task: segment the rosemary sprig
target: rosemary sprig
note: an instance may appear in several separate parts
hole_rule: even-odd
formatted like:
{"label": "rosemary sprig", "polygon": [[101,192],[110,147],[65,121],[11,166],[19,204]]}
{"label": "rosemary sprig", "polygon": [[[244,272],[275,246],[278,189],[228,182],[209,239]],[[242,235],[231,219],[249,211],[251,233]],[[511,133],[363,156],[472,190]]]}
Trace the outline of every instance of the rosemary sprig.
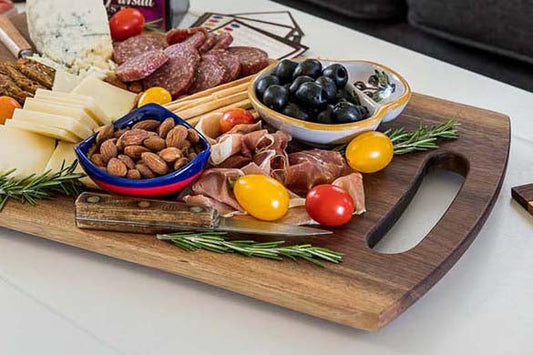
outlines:
{"label": "rosemary sprig", "polygon": [[40,175],[33,174],[21,179],[17,179],[12,176],[16,169],[0,174],[0,212],[4,207],[9,199],[13,199],[23,203],[27,202],[31,205],[36,205],[38,200],[47,199],[59,194],[70,196],[79,194],[82,190],[82,183],[78,180],[86,175],[82,173],[74,173],[78,163],[76,159],[69,167],[64,167],[64,161],[62,167],[59,172],[53,173],[48,171]]}
{"label": "rosemary sprig", "polygon": [[185,250],[194,251],[202,249],[219,253],[235,253],[250,257],[258,257],[276,260],[281,260],[285,257],[293,260],[302,259],[321,267],[326,266],[320,260],[336,263],[341,263],[343,254],[324,248],[316,247],[309,244],[284,246],[285,241],[277,241],[260,243],[252,240],[228,240],[224,238],[228,233],[223,232],[207,232],[203,233],[185,232],[177,232],[179,233],[163,234],[156,235],[158,239],[170,241],[175,245]]}
{"label": "rosemary sprig", "polygon": [[446,139],[458,139],[458,133],[457,128],[458,124],[455,120],[451,119],[446,122],[439,125],[429,127],[422,125],[414,132],[407,132],[404,128],[392,129],[387,130],[385,134],[389,136],[394,146],[394,155],[400,155],[416,151],[423,151],[438,148],[437,139],[441,138]]}

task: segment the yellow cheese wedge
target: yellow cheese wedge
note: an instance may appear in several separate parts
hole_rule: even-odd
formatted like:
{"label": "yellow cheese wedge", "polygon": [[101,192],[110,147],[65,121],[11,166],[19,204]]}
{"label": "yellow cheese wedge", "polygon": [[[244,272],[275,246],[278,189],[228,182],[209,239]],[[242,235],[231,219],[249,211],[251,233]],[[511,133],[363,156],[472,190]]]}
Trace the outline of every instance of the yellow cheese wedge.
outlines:
{"label": "yellow cheese wedge", "polygon": [[130,92],[119,88],[93,77],[86,77],[71,93],[89,96],[96,100],[97,103],[113,121],[127,114],[133,109],[136,96],[136,94]]}
{"label": "yellow cheese wedge", "polygon": [[16,121],[25,121],[29,123],[32,123],[47,127],[51,127],[66,130],[82,140],[92,135],[93,131],[89,128],[81,123],[73,117],[64,116],[49,114],[23,109],[15,109],[12,119]]}
{"label": "yellow cheese wedge", "polygon": [[20,179],[32,174],[40,174],[44,172],[45,167],[53,152],[55,147],[56,140],[38,134],[12,127],[0,125],[0,155],[0,172],[4,173],[13,169],[17,169],[12,176]]}
{"label": "yellow cheese wedge", "polygon": [[56,139],[73,143],[78,143],[82,140],[70,132],[63,129],[40,125],[35,123],[19,120],[7,119],[4,126],[16,128],[48,137]]}
{"label": "yellow cheese wedge", "polygon": [[24,105],[24,110],[34,111],[48,114],[52,114],[71,117],[76,119],[79,122],[87,127],[92,130],[98,127],[97,123],[87,114],[81,105],[63,105],[32,98],[26,98]]}
{"label": "yellow cheese wedge", "polygon": [[77,86],[81,83],[82,79],[81,77],[62,70],[57,70],[55,74],[52,90],[59,92],[69,93]]}
{"label": "yellow cheese wedge", "polygon": [[[63,167],[67,167],[71,165],[77,158],[74,149],[75,144],[66,142],[59,141],[51,157],[46,166],[45,171],[50,171],[53,173],[59,172]],[[95,189],[100,189],[89,177],[85,177],[80,180],[83,184],[90,188]],[[79,164],[78,165],[75,171],[77,173],[83,173],[83,170]]]}
{"label": "yellow cheese wedge", "polygon": [[68,93],[58,92],[41,89],[37,89],[35,96],[36,99],[43,100],[64,105],[82,105],[89,116],[91,116],[98,124],[103,125],[110,123],[112,121],[109,117],[95,101],[92,97]]}

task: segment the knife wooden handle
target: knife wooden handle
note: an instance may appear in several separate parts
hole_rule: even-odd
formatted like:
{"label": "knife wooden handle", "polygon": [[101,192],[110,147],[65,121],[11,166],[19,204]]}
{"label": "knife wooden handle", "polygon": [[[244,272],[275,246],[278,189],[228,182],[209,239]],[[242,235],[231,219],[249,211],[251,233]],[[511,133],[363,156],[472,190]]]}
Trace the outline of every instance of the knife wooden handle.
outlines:
{"label": "knife wooden handle", "polygon": [[34,54],[31,46],[28,42],[14,25],[8,17],[4,15],[0,15],[0,42],[4,44],[12,54],[16,57],[26,56],[29,54]]}
{"label": "knife wooden handle", "polygon": [[512,188],[512,197],[523,207],[531,214],[533,214],[533,184],[526,185],[518,186]]}
{"label": "knife wooden handle", "polygon": [[180,230],[213,229],[218,225],[219,217],[218,212],[214,209],[177,202],[127,197],[88,192],[84,192],[77,199],[75,204],[76,212],[76,224],[78,228],[152,234]]}

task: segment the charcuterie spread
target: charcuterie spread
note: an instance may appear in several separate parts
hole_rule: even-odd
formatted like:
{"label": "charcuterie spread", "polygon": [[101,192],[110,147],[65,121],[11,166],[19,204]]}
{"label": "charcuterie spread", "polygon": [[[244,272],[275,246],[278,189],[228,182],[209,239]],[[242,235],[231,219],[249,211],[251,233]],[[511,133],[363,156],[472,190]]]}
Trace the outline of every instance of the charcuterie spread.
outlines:
{"label": "charcuterie spread", "polygon": [[[70,197],[77,228],[84,229],[156,234],[163,244],[169,243],[187,251],[204,250],[279,260],[284,258],[305,260],[320,266],[343,262],[344,249],[338,250],[333,240],[322,248],[320,239],[304,240],[313,236],[335,234],[356,224],[381,223],[371,212],[380,206],[367,201],[396,159],[409,166],[409,153],[430,151],[459,138],[459,127],[454,117],[417,125],[383,126],[399,117],[412,96],[408,83],[399,73],[380,64],[361,60],[346,61],[317,58],[269,58],[269,52],[258,43],[251,47],[236,43],[230,32],[210,31],[204,27],[174,28],[167,31],[146,31],[146,17],[136,8],[114,8],[109,19],[102,0],[86,0],[73,6],[66,0],[27,0],[26,17],[33,52],[17,51],[21,58],[0,61],[0,151],[14,153],[0,156],[0,214],[12,204],[25,203],[29,211],[43,200],[65,195]],[[285,241],[234,239],[240,235],[299,236],[299,244],[281,246]]]}

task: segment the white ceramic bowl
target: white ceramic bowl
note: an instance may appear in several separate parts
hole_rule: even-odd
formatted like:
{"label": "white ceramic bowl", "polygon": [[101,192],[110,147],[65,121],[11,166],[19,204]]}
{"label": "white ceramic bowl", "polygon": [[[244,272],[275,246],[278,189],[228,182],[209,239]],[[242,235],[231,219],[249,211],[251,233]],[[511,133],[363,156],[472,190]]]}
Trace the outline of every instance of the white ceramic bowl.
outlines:
{"label": "white ceramic bowl", "polygon": [[[381,122],[393,121],[403,111],[411,96],[411,90],[406,80],[398,73],[378,63],[360,60],[331,60],[318,58],[324,67],[337,62],[345,66],[349,75],[347,88],[359,97],[361,103],[368,108],[371,116],[364,120],[352,123],[338,124],[322,124],[304,121],[279,113],[265,106],[257,97],[255,93],[255,83],[265,76],[271,74],[278,62],[273,63],[258,74],[250,84],[248,90],[249,96],[252,104],[261,117],[268,123],[277,129],[285,131],[295,138],[304,142],[317,145],[325,145],[349,142],[354,137],[363,132],[377,129]],[[362,81],[366,83],[369,78],[376,70],[383,71],[388,75],[391,83],[395,85],[395,90],[379,102],[376,102],[352,84],[358,81]],[[309,58],[301,58],[294,61],[301,61]]]}

